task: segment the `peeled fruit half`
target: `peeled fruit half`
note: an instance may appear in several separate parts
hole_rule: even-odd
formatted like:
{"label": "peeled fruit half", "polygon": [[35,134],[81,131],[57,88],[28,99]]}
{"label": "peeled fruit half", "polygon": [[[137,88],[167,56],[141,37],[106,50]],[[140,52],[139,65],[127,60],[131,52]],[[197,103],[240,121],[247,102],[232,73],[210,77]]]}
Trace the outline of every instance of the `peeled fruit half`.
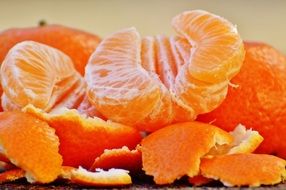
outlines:
{"label": "peeled fruit half", "polygon": [[135,28],[129,28],[114,33],[102,40],[95,52],[91,56],[86,67],[85,78],[87,82],[87,95],[89,100],[103,116],[111,120],[125,124],[135,126],[142,130],[154,131],[173,122],[194,120],[198,114],[206,113],[216,108],[225,98],[229,82],[239,71],[244,58],[244,49],[242,41],[235,26],[225,19],[216,15],[201,10],[185,11],[173,18],[172,25],[179,36],[169,38],[164,36],[146,37],[142,39]]}

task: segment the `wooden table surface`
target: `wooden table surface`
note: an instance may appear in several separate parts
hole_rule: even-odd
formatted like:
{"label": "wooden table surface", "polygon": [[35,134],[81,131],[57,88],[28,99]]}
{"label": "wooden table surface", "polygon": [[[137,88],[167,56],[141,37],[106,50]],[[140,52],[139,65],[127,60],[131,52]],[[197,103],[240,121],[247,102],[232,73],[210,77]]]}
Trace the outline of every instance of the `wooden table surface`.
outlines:
{"label": "wooden table surface", "polygon": [[119,187],[113,188],[102,188],[90,187],[80,186],[61,181],[56,182],[48,185],[44,185],[30,184],[23,180],[15,182],[3,184],[0,184],[0,189],[11,190],[20,190],[24,189],[31,190],[38,190],[36,189],[45,190],[65,190],[88,189],[98,189],[129,190],[133,189],[134,190],[145,190],[150,189],[165,190],[169,189],[178,190],[178,189],[183,190],[237,190],[243,189],[241,190],[249,190],[253,189],[258,190],[286,190],[286,182],[284,183],[273,186],[265,186],[254,188],[250,188],[244,187],[240,188],[236,187],[224,187],[221,183],[217,182],[210,183],[209,185],[201,187],[193,187],[188,183],[186,179],[179,180],[175,184],[164,186],[159,186],[154,184],[151,178],[146,178],[146,176],[143,178],[133,178],[133,184],[128,186]]}

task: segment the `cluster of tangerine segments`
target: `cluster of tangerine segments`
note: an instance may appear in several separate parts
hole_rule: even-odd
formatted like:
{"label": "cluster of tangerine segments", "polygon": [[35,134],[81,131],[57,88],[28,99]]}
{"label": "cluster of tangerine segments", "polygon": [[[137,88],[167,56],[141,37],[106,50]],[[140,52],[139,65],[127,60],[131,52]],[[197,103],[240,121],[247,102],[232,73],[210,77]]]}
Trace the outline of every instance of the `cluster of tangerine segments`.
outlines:
{"label": "cluster of tangerine segments", "polygon": [[[173,19],[172,24],[179,36],[169,37],[160,35],[141,38],[135,28],[131,28],[119,31],[104,39],[89,59],[87,66],[82,62],[89,53],[72,56],[61,48],[57,49],[35,41],[25,41],[18,43],[10,49],[1,66],[2,106],[5,111],[0,114],[0,184],[24,178],[33,183],[49,183],[59,179],[86,186],[109,186],[128,185],[132,183],[129,173],[134,174],[142,170],[153,177],[155,184],[170,184],[184,176],[188,176],[190,184],[201,185],[219,179],[225,186],[254,186],[276,184],[281,182],[286,176],[286,161],[275,156],[252,154],[264,139],[257,131],[248,130],[241,125],[231,132],[227,132],[213,125],[193,121],[198,114],[209,112],[217,107],[225,98],[230,80],[238,73],[244,58],[243,44],[235,26],[223,18],[201,10],[183,12]],[[52,26],[41,31],[67,30],[57,26]],[[138,129],[153,132],[143,139]],[[85,34],[87,38],[92,38],[97,45],[99,38]],[[32,34],[24,35],[16,39],[21,41]],[[33,39],[43,39],[41,34]],[[8,34],[0,34],[0,40]],[[76,34],[84,34],[77,30]],[[247,162],[252,164],[244,167]],[[82,55],[82,59],[75,61]],[[100,116],[100,118],[88,116]]]}
{"label": "cluster of tangerine segments", "polygon": [[87,83],[87,94],[90,101],[105,117],[118,122],[136,126],[140,129],[148,131],[154,131],[159,128],[170,123],[194,120],[198,114],[209,112],[218,106],[225,99],[230,79],[238,73],[242,64],[244,57],[243,43],[234,25],[220,17],[201,10],[184,12],[173,18],[172,24],[179,36],[173,37],[158,36],[141,38],[135,27],[119,31],[102,40],[86,66],[85,78]]}

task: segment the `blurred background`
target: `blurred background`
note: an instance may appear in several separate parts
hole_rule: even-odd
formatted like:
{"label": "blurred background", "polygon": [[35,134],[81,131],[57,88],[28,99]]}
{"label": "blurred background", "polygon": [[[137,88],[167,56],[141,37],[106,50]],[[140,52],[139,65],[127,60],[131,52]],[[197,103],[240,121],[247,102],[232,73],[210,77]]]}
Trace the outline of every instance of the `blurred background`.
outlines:
{"label": "blurred background", "polygon": [[238,30],[245,40],[250,40],[263,41],[271,44],[286,54],[286,0],[24,0],[0,0],[0,31],[12,27],[36,26],[40,20],[44,20],[48,23],[57,23],[75,27],[95,33],[101,36],[105,36],[122,28],[133,26],[137,28],[142,35],[167,34],[173,34],[170,22],[173,16],[183,11],[193,9],[203,9],[217,14],[226,18],[238,26]]}

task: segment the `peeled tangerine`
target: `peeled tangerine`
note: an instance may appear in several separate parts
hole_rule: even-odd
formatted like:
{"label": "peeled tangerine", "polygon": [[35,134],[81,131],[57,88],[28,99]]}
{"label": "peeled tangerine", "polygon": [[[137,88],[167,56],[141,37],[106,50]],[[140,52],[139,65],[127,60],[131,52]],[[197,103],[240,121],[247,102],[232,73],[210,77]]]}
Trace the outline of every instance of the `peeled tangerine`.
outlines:
{"label": "peeled tangerine", "polygon": [[239,71],[244,58],[244,50],[243,43],[234,25],[225,19],[202,10],[182,12],[173,19],[172,24],[179,36],[172,37],[158,36],[152,36],[141,39],[135,28],[131,28],[119,31],[104,39],[90,58],[86,68],[87,94],[90,101],[103,116],[114,121],[135,126],[146,131],[153,131],[173,122],[194,120],[198,114],[209,112],[218,106],[225,98],[229,82]]}

